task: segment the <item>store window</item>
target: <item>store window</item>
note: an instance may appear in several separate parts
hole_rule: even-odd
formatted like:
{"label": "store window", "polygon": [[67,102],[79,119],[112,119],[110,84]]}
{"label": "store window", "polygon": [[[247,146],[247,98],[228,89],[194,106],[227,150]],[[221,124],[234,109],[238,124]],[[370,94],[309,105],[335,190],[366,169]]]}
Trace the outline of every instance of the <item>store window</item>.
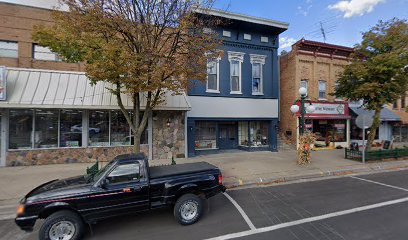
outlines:
{"label": "store window", "polygon": [[82,111],[76,110],[61,110],[60,113],[60,147],[78,147],[82,146],[82,134],[83,130],[82,123]]}
{"label": "store window", "polygon": [[97,110],[95,111],[90,111],[89,116],[89,145],[92,146],[109,146],[109,112],[107,111],[103,111]]}
{"label": "store window", "polygon": [[218,73],[219,65],[219,60],[209,60],[207,64],[207,92],[219,92],[219,77]]}
{"label": "store window", "polygon": [[252,121],[251,123],[250,121],[249,134],[250,141],[249,145],[253,147],[264,147],[269,145],[268,136],[269,136],[268,132],[269,124],[268,122],[256,121]]}
{"label": "store window", "polygon": [[195,150],[211,149],[215,149],[217,148],[216,143],[216,124],[217,123],[213,122],[198,121],[197,123],[196,121],[195,140]]}
{"label": "store window", "polygon": [[54,148],[58,147],[58,118],[59,113],[58,110],[50,110],[37,109],[35,112],[35,120],[34,143],[34,148]]}
{"label": "store window", "polygon": [[317,134],[316,135],[317,141],[326,142],[324,143],[328,146],[329,142],[346,142],[347,140],[346,132],[347,130],[347,121],[345,120],[314,120],[311,122],[306,122],[306,128],[310,130],[311,129],[313,129],[313,133]]}
{"label": "store window", "polygon": [[18,43],[14,41],[8,41],[0,40],[0,57],[17,58],[18,58]]}
{"label": "store window", "polygon": [[125,145],[130,145],[131,141],[130,132],[130,128],[124,115],[121,111],[111,111],[111,144],[112,146]]}
{"label": "store window", "polygon": [[28,149],[32,148],[32,141],[33,119],[33,110],[16,110],[12,109],[9,113],[9,149]]}
{"label": "store window", "polygon": [[51,51],[48,47],[44,47],[37,44],[33,44],[33,58],[37,60],[56,61],[60,61],[59,55]]}
{"label": "store window", "polygon": [[319,80],[318,82],[319,98],[320,99],[326,99],[326,81],[322,80]]}
{"label": "store window", "polygon": [[248,130],[249,132],[248,126],[248,122],[244,121],[246,122],[238,122],[238,139],[239,145],[244,146],[248,146],[249,144],[249,137]]}

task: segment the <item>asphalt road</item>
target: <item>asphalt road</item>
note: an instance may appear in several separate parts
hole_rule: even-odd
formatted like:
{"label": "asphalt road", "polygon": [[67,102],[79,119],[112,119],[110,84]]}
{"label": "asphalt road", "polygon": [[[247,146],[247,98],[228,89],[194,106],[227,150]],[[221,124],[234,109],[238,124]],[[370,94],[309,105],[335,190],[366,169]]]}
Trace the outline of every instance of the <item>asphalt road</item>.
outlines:
{"label": "asphalt road", "polygon": [[[104,240],[117,239],[121,240],[140,239],[206,239],[210,238],[221,239],[276,239],[280,240],[345,239],[358,240],[373,239],[408,240],[408,171],[398,171],[386,173],[329,179],[267,187],[233,190],[227,192],[231,199],[224,195],[218,195],[207,201],[203,218],[197,223],[191,226],[179,226],[173,218],[171,209],[167,209],[107,220],[100,222],[93,226],[93,234],[87,233],[84,239],[89,240],[93,239]],[[28,234],[20,231],[11,220],[0,221],[0,239],[9,240],[37,239],[38,231],[41,222],[36,223],[35,232]]]}

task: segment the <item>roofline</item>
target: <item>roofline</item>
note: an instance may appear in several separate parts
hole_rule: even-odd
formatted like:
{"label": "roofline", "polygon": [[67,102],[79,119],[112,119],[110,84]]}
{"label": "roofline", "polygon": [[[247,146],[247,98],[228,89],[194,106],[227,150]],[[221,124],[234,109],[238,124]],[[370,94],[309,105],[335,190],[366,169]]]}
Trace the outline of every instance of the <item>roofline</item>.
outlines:
{"label": "roofline", "polygon": [[314,46],[330,48],[335,49],[351,52],[354,52],[354,48],[352,48],[344,46],[339,45],[331,44],[315,41],[309,40],[307,40],[303,38],[301,39],[292,45],[292,46],[296,46],[304,44],[305,45],[310,45]]}
{"label": "roofline", "polygon": [[222,10],[212,8],[210,9],[196,8],[193,12],[215,16],[236,20],[264,25],[275,27],[287,30],[289,26],[289,23],[272,20],[269,19],[256,17],[243,14],[230,12]]}
{"label": "roofline", "polygon": [[[44,7],[38,6],[29,5],[20,3],[8,2],[1,2],[0,0],[0,4],[4,4],[11,5],[19,7],[24,7],[37,9],[42,10],[49,11],[58,10],[62,10],[57,8],[58,6],[59,5],[52,6],[53,8]],[[56,8],[58,9],[55,9]]]}

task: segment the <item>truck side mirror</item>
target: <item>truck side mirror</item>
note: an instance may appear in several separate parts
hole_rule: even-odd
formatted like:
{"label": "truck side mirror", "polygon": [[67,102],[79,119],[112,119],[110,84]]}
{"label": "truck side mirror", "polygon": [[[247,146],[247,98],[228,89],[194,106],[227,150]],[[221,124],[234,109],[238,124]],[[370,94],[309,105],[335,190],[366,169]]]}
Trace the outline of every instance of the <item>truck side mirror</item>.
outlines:
{"label": "truck side mirror", "polygon": [[104,189],[109,185],[109,180],[105,178],[103,179],[102,179],[99,186]]}

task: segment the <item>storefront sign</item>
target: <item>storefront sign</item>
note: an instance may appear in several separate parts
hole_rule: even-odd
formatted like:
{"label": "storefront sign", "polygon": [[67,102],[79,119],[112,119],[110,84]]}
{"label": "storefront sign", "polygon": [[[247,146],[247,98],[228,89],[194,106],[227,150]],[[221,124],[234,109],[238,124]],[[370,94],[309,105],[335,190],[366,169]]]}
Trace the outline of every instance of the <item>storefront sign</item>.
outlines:
{"label": "storefront sign", "polygon": [[[344,115],[345,113],[345,108],[346,110],[345,104],[338,104],[332,103],[334,104],[320,103],[313,103],[314,108],[315,106],[315,112],[314,110],[313,114],[327,114],[334,115],[339,114]],[[308,105],[310,104],[306,104],[306,108]]]}
{"label": "storefront sign", "polygon": [[6,68],[2,66],[0,66],[0,100],[6,100]]}

